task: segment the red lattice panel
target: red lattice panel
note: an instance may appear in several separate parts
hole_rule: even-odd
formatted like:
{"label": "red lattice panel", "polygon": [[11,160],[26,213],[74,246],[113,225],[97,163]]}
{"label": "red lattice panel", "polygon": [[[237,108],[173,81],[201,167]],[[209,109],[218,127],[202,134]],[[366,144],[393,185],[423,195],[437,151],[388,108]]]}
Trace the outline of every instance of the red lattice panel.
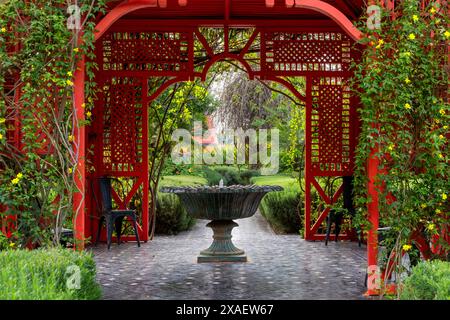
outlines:
{"label": "red lattice panel", "polygon": [[102,147],[102,164],[104,173],[133,172],[139,170],[138,166],[142,165],[143,151],[143,132],[142,128],[143,124],[143,113],[142,90],[142,78],[118,77],[114,77],[107,81],[103,86],[103,112],[102,116],[103,120]]}
{"label": "red lattice panel", "polygon": [[265,63],[269,72],[286,71],[347,71],[351,60],[351,40],[344,34],[337,32],[265,32],[264,35],[266,51],[265,56]]}
{"label": "red lattice panel", "polygon": [[102,67],[104,71],[125,71],[182,72],[188,71],[189,57],[189,41],[191,34],[187,32],[112,32],[105,35],[102,41]]}
{"label": "red lattice panel", "polygon": [[326,175],[343,175],[351,173],[353,136],[351,128],[350,106],[350,88],[346,83],[345,79],[341,77],[314,77],[312,80],[311,139],[311,161],[312,169],[315,174]]}

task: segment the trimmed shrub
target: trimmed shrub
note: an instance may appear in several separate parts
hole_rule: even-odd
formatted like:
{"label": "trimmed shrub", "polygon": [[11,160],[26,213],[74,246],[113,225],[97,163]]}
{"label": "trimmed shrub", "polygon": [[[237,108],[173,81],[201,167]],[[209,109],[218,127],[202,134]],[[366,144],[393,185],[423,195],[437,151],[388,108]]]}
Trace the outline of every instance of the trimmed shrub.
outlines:
{"label": "trimmed shrub", "polygon": [[[67,249],[57,248],[52,249],[39,249],[31,251],[25,250],[9,250],[0,252],[0,300],[92,300],[101,298],[101,291],[100,287],[96,282],[96,269],[95,262],[91,253],[85,252],[79,252]],[[78,290],[76,287],[76,282],[70,282],[71,279],[79,269],[80,283]],[[68,283],[74,284],[71,289]]]}
{"label": "trimmed shrub", "polygon": [[252,178],[255,177],[259,176],[262,174],[257,170],[246,170],[240,172],[240,176],[242,183],[247,185],[252,183],[251,182]]}
{"label": "trimmed shrub", "polygon": [[299,214],[299,208],[302,213],[302,205],[300,193],[296,190],[288,190],[278,192],[273,192],[266,194],[261,203],[260,208],[261,213],[270,224],[276,233],[298,233],[302,227],[302,220]]}
{"label": "trimmed shrub", "polygon": [[251,179],[256,176],[260,176],[260,172],[257,170],[247,170],[239,171],[236,167],[221,166],[217,167],[204,167],[204,175],[209,185],[218,185],[221,179],[223,179],[224,185],[227,186],[240,184],[245,185],[251,184]]}
{"label": "trimmed shrub", "polygon": [[155,232],[159,234],[176,234],[182,231],[189,230],[195,223],[195,219],[189,216],[182,205],[177,195],[174,194],[158,193],[157,197],[156,214],[156,221]]}
{"label": "trimmed shrub", "polygon": [[[210,186],[214,185],[218,185],[221,179],[223,179],[223,177],[221,174],[214,170],[207,167],[206,166],[203,172],[204,172],[204,176],[207,181],[207,184]],[[226,182],[224,178],[224,185],[226,185]]]}
{"label": "trimmed shrub", "polygon": [[405,279],[404,283],[401,289],[400,296],[400,300],[450,300],[450,262],[435,260],[433,261],[422,261],[413,268],[409,277]]}
{"label": "trimmed shrub", "polygon": [[222,166],[218,167],[210,168],[206,167],[205,177],[208,181],[208,185],[215,185],[219,184],[220,180],[223,179],[223,183],[227,186],[239,184],[243,184],[240,174],[237,168],[233,167]]}

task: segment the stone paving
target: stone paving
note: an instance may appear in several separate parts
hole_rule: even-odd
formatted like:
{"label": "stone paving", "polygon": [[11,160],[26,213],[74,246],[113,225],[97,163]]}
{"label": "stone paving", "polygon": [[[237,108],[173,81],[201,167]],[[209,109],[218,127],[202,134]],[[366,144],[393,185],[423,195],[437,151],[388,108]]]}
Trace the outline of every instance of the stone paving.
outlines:
{"label": "stone paving", "polygon": [[95,255],[98,271],[98,280],[102,287],[104,299],[246,299],[363,299],[366,256],[365,246],[359,248],[357,243],[344,242],[330,243],[326,247],[323,242],[306,242],[297,235],[275,235],[259,212],[251,218],[236,221],[241,225],[233,230],[233,239],[236,246],[246,251],[249,259],[248,263],[210,263],[196,264],[196,258],[200,250],[208,247],[211,241],[212,231],[205,227],[207,221],[199,220],[192,230],[173,236],[156,236],[154,240],[143,245],[139,249],[135,243],[114,244],[108,252],[104,243],[92,249]]}

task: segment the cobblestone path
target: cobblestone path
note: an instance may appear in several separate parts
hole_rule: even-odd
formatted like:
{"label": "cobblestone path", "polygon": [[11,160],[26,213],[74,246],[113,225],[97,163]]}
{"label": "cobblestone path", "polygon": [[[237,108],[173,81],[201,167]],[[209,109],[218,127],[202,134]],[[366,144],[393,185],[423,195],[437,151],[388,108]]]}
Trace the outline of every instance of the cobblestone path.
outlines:
{"label": "cobblestone path", "polygon": [[341,242],[331,243],[326,247],[323,242],[306,242],[297,235],[275,235],[259,212],[254,217],[236,221],[241,225],[233,230],[233,239],[236,246],[245,250],[250,261],[246,263],[211,263],[196,264],[196,258],[200,250],[208,247],[211,241],[212,231],[205,227],[207,221],[199,220],[191,231],[181,233],[175,236],[156,236],[154,240],[143,245],[139,249],[135,243],[113,244],[109,253],[104,243],[92,249],[97,263],[98,280],[103,288],[103,299],[289,299],[363,299],[366,256],[365,246],[359,248],[357,243]]}

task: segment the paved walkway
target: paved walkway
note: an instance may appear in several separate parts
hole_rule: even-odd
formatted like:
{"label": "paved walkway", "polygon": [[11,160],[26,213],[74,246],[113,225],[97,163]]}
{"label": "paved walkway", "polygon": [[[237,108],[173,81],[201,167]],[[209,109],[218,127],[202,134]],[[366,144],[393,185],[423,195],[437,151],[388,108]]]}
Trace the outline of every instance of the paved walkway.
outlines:
{"label": "paved walkway", "polygon": [[108,253],[104,244],[93,249],[98,269],[98,280],[103,287],[103,299],[289,299],[363,299],[365,268],[365,247],[359,248],[357,243],[341,242],[331,243],[326,247],[323,242],[306,242],[296,235],[275,235],[259,212],[255,217],[236,221],[241,225],[233,230],[233,239],[236,246],[245,250],[249,258],[248,263],[228,263],[196,264],[196,258],[200,250],[208,247],[211,241],[212,231],[204,226],[208,221],[199,220],[192,230],[173,236],[159,236],[138,248],[136,243],[114,244]]}

